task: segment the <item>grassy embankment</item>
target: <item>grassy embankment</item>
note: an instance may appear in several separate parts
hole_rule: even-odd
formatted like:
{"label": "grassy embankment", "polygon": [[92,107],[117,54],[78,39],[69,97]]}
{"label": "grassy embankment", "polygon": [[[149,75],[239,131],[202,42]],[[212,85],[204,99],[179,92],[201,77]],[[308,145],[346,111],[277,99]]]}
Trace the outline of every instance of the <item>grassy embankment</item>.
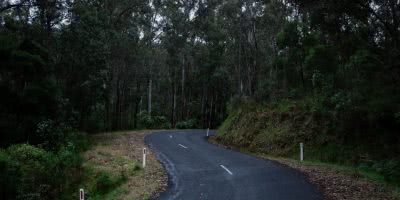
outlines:
{"label": "grassy embankment", "polygon": [[118,132],[97,134],[89,137],[92,144],[90,149],[84,153],[83,172],[83,182],[81,187],[86,189],[90,199],[100,199],[104,200],[109,199],[123,199],[136,200],[149,199],[165,188],[166,182],[166,176],[161,165],[149,149],[148,152],[146,167],[143,169],[141,165],[142,155],[142,148],[145,147],[144,140],[144,136],[148,133],[143,131],[129,131],[125,132]]}
{"label": "grassy embankment", "polygon": [[[369,150],[371,143],[362,138],[357,140],[356,136],[349,136],[343,137],[335,131],[335,124],[329,114],[321,114],[319,104],[311,99],[305,99],[300,101],[287,100],[276,104],[264,105],[248,102],[233,106],[227,119],[220,127],[214,140],[221,144],[232,147],[257,156],[274,160],[304,172],[324,193],[327,199],[399,199],[399,184],[396,174],[397,165],[395,159],[389,159],[376,160],[381,153],[372,143],[373,150]],[[299,142],[305,143],[305,161],[300,164],[299,159]]]}

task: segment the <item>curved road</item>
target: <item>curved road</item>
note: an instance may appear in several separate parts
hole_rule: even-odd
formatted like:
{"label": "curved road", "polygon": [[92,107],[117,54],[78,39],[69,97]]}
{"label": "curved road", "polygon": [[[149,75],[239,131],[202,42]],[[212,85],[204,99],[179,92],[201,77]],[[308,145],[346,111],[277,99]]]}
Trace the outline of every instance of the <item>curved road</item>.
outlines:
{"label": "curved road", "polygon": [[163,200],[196,200],[200,199],[217,200],[316,200],[322,199],[320,194],[306,179],[302,174],[296,171],[282,166],[272,161],[260,159],[234,151],[221,148],[207,142],[205,135],[205,130],[185,130],[183,131],[168,131],[154,132],[153,134],[146,136],[145,141],[156,153],[168,172],[169,177],[169,181],[167,190],[161,194],[158,199]]}

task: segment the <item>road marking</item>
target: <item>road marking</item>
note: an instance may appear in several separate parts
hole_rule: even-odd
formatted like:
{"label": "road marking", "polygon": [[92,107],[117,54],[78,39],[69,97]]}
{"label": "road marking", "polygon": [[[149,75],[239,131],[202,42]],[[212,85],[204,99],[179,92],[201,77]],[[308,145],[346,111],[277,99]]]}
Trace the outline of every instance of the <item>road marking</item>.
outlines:
{"label": "road marking", "polygon": [[181,147],[186,149],[189,148],[181,144],[178,145],[181,146]]}
{"label": "road marking", "polygon": [[231,175],[233,175],[233,173],[227,168],[223,165],[220,165],[220,167],[221,167],[225,170]]}
{"label": "road marking", "polygon": [[172,138],[172,135],[169,135],[170,138]]}

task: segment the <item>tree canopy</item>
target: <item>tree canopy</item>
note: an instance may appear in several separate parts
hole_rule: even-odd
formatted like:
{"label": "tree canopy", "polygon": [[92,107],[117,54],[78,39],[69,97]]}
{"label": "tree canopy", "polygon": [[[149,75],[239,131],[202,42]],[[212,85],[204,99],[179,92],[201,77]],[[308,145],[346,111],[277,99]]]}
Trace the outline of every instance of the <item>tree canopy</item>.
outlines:
{"label": "tree canopy", "polygon": [[337,119],[350,115],[354,123],[342,126],[346,129],[362,131],[372,127],[389,127],[394,132],[399,125],[400,101],[399,91],[400,39],[400,3],[394,0],[321,1],[285,0],[206,1],[156,0],[143,1],[133,0],[78,0],[74,1],[56,0],[18,0],[14,1],[2,1],[0,5],[0,55],[1,63],[0,85],[3,97],[0,101],[1,117],[0,121],[2,145],[25,141],[36,143],[42,142],[36,131],[41,122],[51,120],[58,126],[66,126],[81,130],[92,132],[107,130],[141,128],[166,128],[179,126],[198,127],[217,127],[226,117],[227,104],[239,98],[251,98],[261,102],[275,102],[281,99],[314,96],[326,97],[326,109],[336,113]]}

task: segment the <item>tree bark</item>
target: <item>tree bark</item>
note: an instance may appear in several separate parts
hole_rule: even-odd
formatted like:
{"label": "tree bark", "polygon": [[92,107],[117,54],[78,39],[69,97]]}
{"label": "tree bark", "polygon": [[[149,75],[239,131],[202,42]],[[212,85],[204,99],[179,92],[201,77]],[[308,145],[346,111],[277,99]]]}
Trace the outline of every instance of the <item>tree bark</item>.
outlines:
{"label": "tree bark", "polygon": [[181,110],[182,120],[185,120],[186,116],[185,115],[186,104],[185,87],[185,57],[183,57],[182,72],[181,86],[182,98],[182,108]]}
{"label": "tree bark", "polygon": [[151,75],[148,83],[148,114],[151,115],[152,109],[152,80]]}
{"label": "tree bark", "polygon": [[171,120],[171,124],[174,129],[176,126],[176,85],[174,81],[172,84],[172,103]]}

